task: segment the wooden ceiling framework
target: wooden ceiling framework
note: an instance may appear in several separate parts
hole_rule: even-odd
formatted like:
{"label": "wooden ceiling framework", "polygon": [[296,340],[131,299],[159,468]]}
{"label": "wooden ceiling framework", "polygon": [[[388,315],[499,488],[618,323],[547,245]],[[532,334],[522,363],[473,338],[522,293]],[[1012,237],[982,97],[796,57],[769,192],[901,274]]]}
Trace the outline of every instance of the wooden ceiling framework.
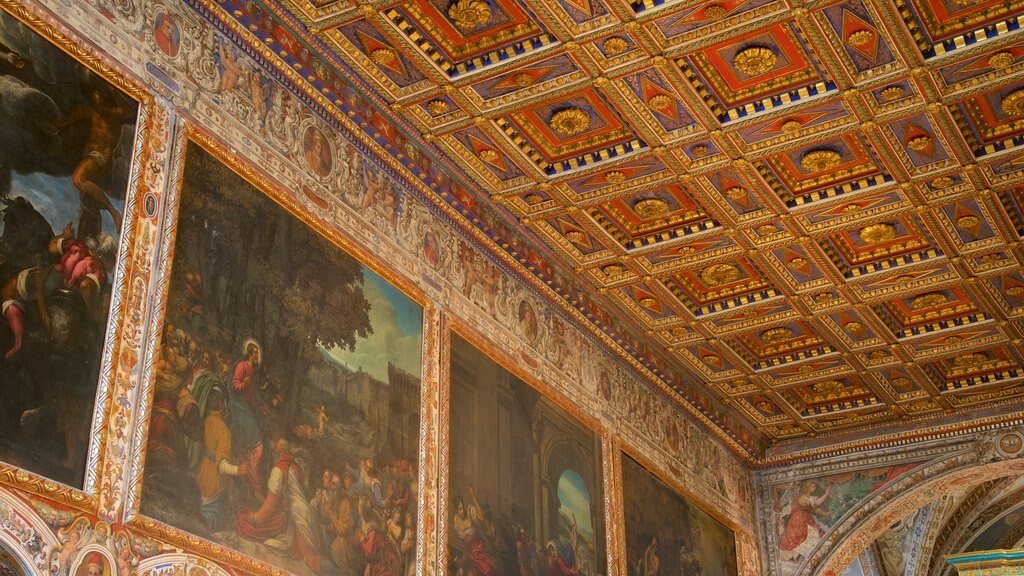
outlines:
{"label": "wooden ceiling framework", "polygon": [[545,253],[550,265],[576,275],[588,293],[666,362],[666,371],[683,381],[697,382],[779,448],[886,427],[906,431],[980,411],[1012,413],[1024,394],[1024,251],[1024,36],[1019,32],[1022,0],[862,0],[791,2],[777,0],[412,0],[398,2],[265,0],[233,3],[235,16],[308,63],[302,73],[326,86],[338,73],[355,74],[419,132],[409,143],[444,156],[480,189],[480,208],[516,227],[518,237],[504,239]]}

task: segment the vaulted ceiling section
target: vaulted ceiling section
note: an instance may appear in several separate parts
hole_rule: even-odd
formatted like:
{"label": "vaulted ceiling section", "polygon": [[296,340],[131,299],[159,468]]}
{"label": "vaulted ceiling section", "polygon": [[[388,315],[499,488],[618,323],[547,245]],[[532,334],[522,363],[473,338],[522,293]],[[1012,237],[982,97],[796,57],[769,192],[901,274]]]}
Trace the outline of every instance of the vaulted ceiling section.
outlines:
{"label": "vaulted ceiling section", "polygon": [[1024,393],[1022,355],[1024,194],[1024,0],[864,0],[789,2],[772,0],[417,0],[372,2],[297,0],[194,2],[210,16],[260,40],[268,54],[289,64],[289,81],[305,83],[317,103],[340,110],[522,264],[529,278],[576,308],[592,328],[675,389],[677,399],[704,413],[753,457],[938,424],[951,425],[1015,412]]}

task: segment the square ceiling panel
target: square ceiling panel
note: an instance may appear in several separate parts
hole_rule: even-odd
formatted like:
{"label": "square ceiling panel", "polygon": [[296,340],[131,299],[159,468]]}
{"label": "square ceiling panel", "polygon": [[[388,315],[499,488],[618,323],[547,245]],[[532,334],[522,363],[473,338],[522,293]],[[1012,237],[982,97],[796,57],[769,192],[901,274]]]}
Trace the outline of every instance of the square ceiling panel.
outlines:
{"label": "square ceiling panel", "polygon": [[1019,363],[1012,353],[1004,347],[996,347],[990,349],[964,352],[952,357],[928,363],[924,367],[934,384],[944,393],[954,392],[991,385],[996,383],[1019,379],[1022,375]]}
{"label": "square ceiling panel", "polygon": [[1024,82],[987,91],[973,96],[951,107],[953,113],[959,127],[975,156],[980,157],[1018,146],[1024,143]]}
{"label": "square ceiling panel", "polygon": [[846,230],[827,235],[821,245],[836,266],[847,279],[895,268],[904,264],[920,262],[941,255],[941,251],[934,247],[917,219],[907,215],[901,215],[890,220],[866,225],[859,228]]}
{"label": "square ceiling panel", "polygon": [[555,174],[613,158],[641,149],[645,145],[601,94],[596,89],[587,89],[580,92],[513,111],[496,119],[498,125],[512,141],[546,174]]}
{"label": "square ceiling panel", "polygon": [[824,140],[775,154],[757,163],[758,170],[787,205],[794,207],[846,193],[863,190],[890,181],[891,177],[886,174],[863,137],[855,134],[846,134],[842,136]]}
{"label": "square ceiling panel", "polygon": [[835,89],[835,84],[824,76],[792,24],[784,22],[751,31],[745,34],[700,49],[684,57],[679,62],[690,81],[720,121],[726,122]]}
{"label": "square ceiling panel", "polygon": [[697,316],[707,315],[772,298],[780,294],[748,258],[738,258],[730,261],[711,264],[699,269],[682,270],[661,280],[664,285]]}
{"label": "square ceiling panel", "polygon": [[729,340],[729,345],[746,360],[755,371],[767,370],[782,365],[834,353],[835,349],[827,343],[816,328],[805,321],[798,320],[781,325],[741,334]]}
{"label": "square ceiling panel", "polygon": [[901,295],[900,297],[877,304],[872,307],[876,314],[900,340],[940,330],[953,328],[985,320],[987,316],[969,294],[960,286],[951,286],[946,288],[915,294]]}
{"label": "square ceiling panel", "polygon": [[624,249],[629,250],[679,238],[714,228],[716,224],[679,184],[671,184],[666,186],[602,202],[589,210],[591,217],[615,239]]}
{"label": "square ceiling panel", "polygon": [[398,4],[384,11],[384,15],[415,45],[448,76],[453,77],[494,65],[552,43],[553,39],[531,10],[513,0],[412,0]]}
{"label": "square ceiling panel", "polygon": [[880,404],[881,400],[874,394],[870,386],[864,383],[858,376],[850,376],[827,380],[796,386],[785,391],[784,396],[804,418],[810,418],[866,408]]}
{"label": "square ceiling panel", "polygon": [[975,34],[967,34],[982,29],[981,39],[1007,31],[1009,23],[1016,23],[1016,14],[1024,7],[1024,3],[1019,0],[896,0],[896,4],[903,19],[910,31],[923,55],[928,58],[961,48],[968,43],[978,39]]}

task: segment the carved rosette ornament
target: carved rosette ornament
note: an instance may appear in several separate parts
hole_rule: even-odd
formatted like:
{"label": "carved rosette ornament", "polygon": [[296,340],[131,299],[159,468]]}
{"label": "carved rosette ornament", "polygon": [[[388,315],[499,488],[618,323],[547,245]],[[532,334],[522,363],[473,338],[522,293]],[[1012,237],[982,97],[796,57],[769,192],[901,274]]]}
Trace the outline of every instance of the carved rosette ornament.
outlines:
{"label": "carved rosette ornament", "polygon": [[907,143],[907,148],[916,152],[924,152],[932,145],[932,138],[927,135],[920,135],[910,139]]}
{"label": "carved rosette ornament", "polygon": [[612,56],[620,54],[627,49],[628,45],[625,39],[618,36],[614,36],[604,40],[603,47],[607,55]]}
{"label": "carved rosette ornament", "polygon": [[799,131],[802,127],[802,123],[799,121],[794,119],[790,119],[783,122],[780,127],[782,132],[786,134],[793,134]]}
{"label": "carved rosette ornament", "polygon": [[478,156],[480,160],[490,163],[495,161],[499,159],[499,154],[496,150],[492,149],[485,149],[479,152]]}
{"label": "carved rosette ornament", "polygon": [[987,62],[990,67],[996,70],[1006,68],[1013,64],[1015,59],[1012,53],[1005,51],[1001,51],[990,56]]}
{"label": "carved rosette ornament", "polygon": [[929,292],[915,297],[911,301],[911,308],[915,310],[922,310],[943,305],[947,302],[946,296],[940,292]]}
{"label": "carved rosette ornament", "polygon": [[840,164],[841,156],[838,152],[828,149],[817,149],[810,151],[803,155],[800,161],[803,168],[810,172],[821,172],[835,168]]}
{"label": "carved rosette ornament", "polygon": [[896,235],[896,229],[892,224],[884,223],[877,223],[862,228],[859,233],[860,237],[866,244],[873,245],[893,240]]}
{"label": "carved rosette ornament", "polygon": [[389,48],[379,48],[372,51],[369,56],[374,63],[380,65],[388,65],[394,62],[396,58],[395,52]]}
{"label": "carved rosette ornament", "polygon": [[643,297],[639,299],[639,303],[643,308],[656,311],[658,308],[658,302],[655,298],[651,297]]}
{"label": "carved rosette ornament", "polygon": [[773,69],[777,61],[777,57],[771,49],[761,46],[753,46],[744,49],[737,52],[733,59],[733,64],[736,69],[749,76],[758,76],[766,73]]}
{"label": "carved rosette ornament", "polygon": [[670,210],[668,205],[662,198],[648,198],[637,201],[633,207],[635,213],[643,218],[655,218],[665,214]]}
{"label": "carved rosette ornament", "polygon": [[853,46],[861,47],[871,42],[874,35],[872,31],[865,29],[861,29],[850,34],[846,39],[847,43]]}
{"label": "carved rosette ornament", "polygon": [[740,275],[739,269],[735,266],[731,264],[715,264],[704,269],[700,273],[701,279],[709,286],[714,287],[733,282],[739,279]]}
{"label": "carved rosette ornament", "polygon": [[671,104],[672,100],[668,95],[664,94],[656,94],[649,99],[647,103],[649,107],[657,110],[661,110],[667,108]]}
{"label": "carved rosette ornament", "polygon": [[1002,111],[1007,115],[1013,117],[1024,115],[1024,88],[1013,91],[1008,94],[1002,99],[1001,104]]}
{"label": "carved rosette ornament", "polygon": [[448,8],[448,15],[452,20],[462,31],[467,32],[471,31],[487,23],[491,18],[491,9],[485,0],[457,0]]}
{"label": "carved rosette ornament", "polygon": [[579,244],[585,242],[586,236],[582,231],[576,230],[570,230],[565,233],[564,236],[568,241]]}
{"label": "carved rosette ornament", "polygon": [[531,206],[539,204],[543,201],[543,197],[539,194],[535,193],[529,193],[524,198],[527,204],[531,205]]}
{"label": "carved rosette ornament", "polygon": [[625,269],[622,265],[616,264],[608,264],[602,268],[602,272],[608,276],[617,276],[623,273]]}
{"label": "carved rosette ornament", "polygon": [[427,103],[427,108],[431,115],[436,116],[444,114],[448,112],[450,107],[449,107],[448,103],[442,100],[433,100]]}
{"label": "carved rosette ornament", "polygon": [[893,86],[890,86],[883,89],[880,94],[881,100],[884,102],[892,102],[902,97],[905,91],[903,87],[897,85]]}
{"label": "carved rosette ornament", "polygon": [[784,327],[778,327],[764,330],[760,335],[762,341],[768,344],[776,344],[787,340],[793,337],[793,332],[790,328]]}
{"label": "carved rosette ornament", "polygon": [[587,130],[590,126],[591,121],[589,114],[585,111],[578,108],[567,108],[554,113],[551,118],[549,124],[550,128],[564,136],[574,136]]}
{"label": "carved rosette ornament", "polygon": [[606,173],[605,178],[606,182],[613,185],[621,183],[625,181],[625,174],[620,171],[614,170]]}
{"label": "carved rosette ornament", "polygon": [[522,72],[515,75],[512,79],[516,86],[522,88],[527,87],[531,85],[535,82],[535,78],[531,75],[524,72]]}

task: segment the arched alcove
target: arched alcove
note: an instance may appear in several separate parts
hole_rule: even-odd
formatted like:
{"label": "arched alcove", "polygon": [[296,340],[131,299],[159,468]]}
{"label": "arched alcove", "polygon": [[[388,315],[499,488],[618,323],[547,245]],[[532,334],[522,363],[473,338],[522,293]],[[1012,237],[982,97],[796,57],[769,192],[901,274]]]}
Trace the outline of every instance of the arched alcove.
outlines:
{"label": "arched alcove", "polygon": [[[1024,475],[1024,459],[1006,459],[1008,455],[998,452],[999,438],[991,438],[979,443],[978,449],[963,452],[924,465],[902,479],[891,484],[860,504],[840,521],[802,567],[798,574],[812,576],[836,576],[843,573],[857,557],[892,525],[908,517],[930,503],[958,491],[968,489],[995,479]],[[991,447],[994,440],[996,448]]]}

